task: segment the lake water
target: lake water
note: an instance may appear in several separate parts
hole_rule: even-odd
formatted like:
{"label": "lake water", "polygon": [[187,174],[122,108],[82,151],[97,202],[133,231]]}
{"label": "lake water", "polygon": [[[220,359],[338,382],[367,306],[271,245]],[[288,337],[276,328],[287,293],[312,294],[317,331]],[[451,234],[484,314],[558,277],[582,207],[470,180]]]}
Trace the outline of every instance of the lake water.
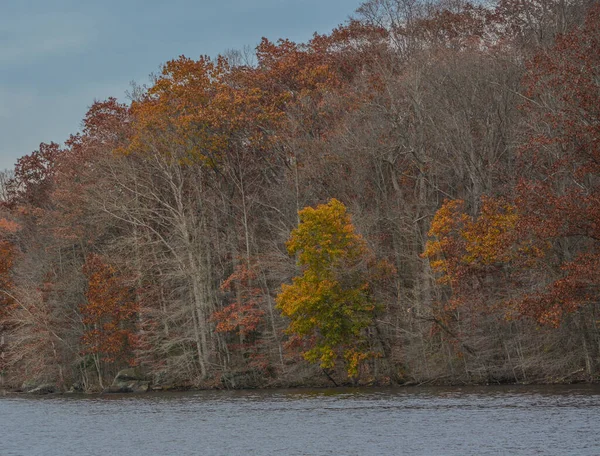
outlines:
{"label": "lake water", "polygon": [[600,455],[600,385],[560,387],[490,387],[241,391],[152,394],[137,396],[118,395],[94,396],[53,396],[37,397],[8,395],[0,398],[0,456],[77,456],[277,455],[503,455]]}

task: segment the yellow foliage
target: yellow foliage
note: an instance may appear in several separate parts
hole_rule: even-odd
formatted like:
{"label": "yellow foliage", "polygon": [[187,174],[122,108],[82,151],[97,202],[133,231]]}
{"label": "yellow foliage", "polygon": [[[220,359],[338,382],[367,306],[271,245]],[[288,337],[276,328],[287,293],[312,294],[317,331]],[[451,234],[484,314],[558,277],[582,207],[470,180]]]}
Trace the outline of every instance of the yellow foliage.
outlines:
{"label": "yellow foliage", "polygon": [[[302,354],[307,361],[318,363],[324,368],[334,368],[340,352],[353,354],[349,357],[344,356],[349,376],[357,376],[359,363],[371,356],[362,348],[365,341],[363,332],[372,322],[376,307],[370,295],[369,272],[365,266],[371,254],[364,239],[355,231],[345,207],[340,201],[334,199],[315,208],[308,207],[299,212],[300,224],[292,233],[287,245],[289,255],[296,255],[303,274],[294,278],[291,285],[284,284],[277,298],[277,306],[291,321],[287,331],[314,341],[314,346]],[[384,274],[391,269],[378,264],[372,271]]]}
{"label": "yellow foliage", "polygon": [[465,247],[467,252],[463,257],[463,262],[470,263],[490,264],[509,261],[513,253],[511,249],[516,234],[515,230],[518,219],[515,205],[484,197],[480,215],[476,220],[467,222],[465,227],[460,233],[466,241]]}
{"label": "yellow foliage", "polygon": [[464,201],[460,200],[445,201],[433,218],[429,235],[431,239],[427,242],[423,257],[429,259],[432,270],[439,274],[438,283],[451,286],[453,294],[446,304],[446,309],[453,309],[463,304],[468,284],[473,282],[467,278],[479,277],[481,273],[488,273],[500,267],[506,270],[507,265],[519,270],[529,267],[545,255],[543,247],[537,246],[522,230],[521,220],[515,205],[500,198],[491,198],[483,197],[478,215],[473,217],[466,213]]}

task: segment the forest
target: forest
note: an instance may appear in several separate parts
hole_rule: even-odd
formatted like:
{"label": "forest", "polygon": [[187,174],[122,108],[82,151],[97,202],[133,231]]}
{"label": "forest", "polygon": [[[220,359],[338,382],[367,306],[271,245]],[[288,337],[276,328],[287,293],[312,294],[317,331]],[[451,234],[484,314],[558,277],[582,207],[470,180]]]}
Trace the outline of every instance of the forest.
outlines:
{"label": "forest", "polygon": [[92,103],[76,134],[41,145],[0,175],[0,388],[20,389],[22,384],[51,383],[63,390],[105,390],[119,371],[132,366],[143,371],[155,388],[239,388],[334,385],[391,385],[592,382],[600,380],[600,2],[591,0],[366,0],[346,23],[305,43],[262,40],[254,50],[231,51],[217,57],[178,57],[164,64],[147,85],[134,85],[126,102],[112,98]]}

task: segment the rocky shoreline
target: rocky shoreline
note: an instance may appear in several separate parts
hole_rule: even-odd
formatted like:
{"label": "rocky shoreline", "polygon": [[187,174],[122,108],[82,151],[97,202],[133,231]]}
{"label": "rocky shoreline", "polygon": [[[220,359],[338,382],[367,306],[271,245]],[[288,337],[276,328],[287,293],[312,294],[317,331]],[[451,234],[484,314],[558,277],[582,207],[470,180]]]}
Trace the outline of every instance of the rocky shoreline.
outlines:
{"label": "rocky shoreline", "polygon": [[169,392],[224,390],[258,390],[320,388],[370,388],[393,387],[405,388],[418,387],[440,387],[491,386],[512,385],[517,386],[595,384],[600,384],[600,378],[591,379],[580,375],[580,371],[570,373],[564,377],[540,381],[522,382],[499,381],[491,382],[454,382],[441,379],[419,382],[409,381],[399,384],[393,384],[389,382],[373,382],[356,385],[348,383],[334,385],[326,378],[321,379],[313,378],[310,382],[288,381],[275,381],[270,383],[256,384],[240,384],[232,383],[231,378],[222,379],[221,383],[203,387],[187,385],[153,385],[149,377],[135,367],[119,371],[111,385],[103,389],[90,390],[86,391],[79,385],[73,385],[67,390],[63,389],[52,383],[40,383],[26,382],[18,389],[0,389],[0,396],[15,395],[53,395],[76,394],[96,395],[111,394],[139,394]]}

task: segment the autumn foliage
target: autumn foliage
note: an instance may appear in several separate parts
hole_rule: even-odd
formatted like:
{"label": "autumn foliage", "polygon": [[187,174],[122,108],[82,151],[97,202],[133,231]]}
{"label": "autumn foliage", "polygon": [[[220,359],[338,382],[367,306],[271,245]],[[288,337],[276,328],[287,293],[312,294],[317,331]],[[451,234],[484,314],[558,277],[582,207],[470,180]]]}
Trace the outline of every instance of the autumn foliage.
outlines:
{"label": "autumn foliage", "polygon": [[221,310],[214,313],[213,318],[217,322],[216,329],[219,332],[235,332],[242,337],[244,337],[257,330],[264,314],[262,308],[262,290],[257,285],[257,275],[255,271],[242,264],[237,269],[221,286],[221,290],[232,295],[234,302],[226,306]]}
{"label": "autumn foliage", "polygon": [[117,271],[113,266],[106,264],[100,256],[92,254],[87,257],[83,270],[88,282],[86,294],[86,302],[80,306],[83,322],[87,329],[82,338],[83,346],[83,354],[92,354],[100,356],[103,361],[110,363],[118,361],[136,362],[133,353],[136,347],[136,324],[135,319],[138,307],[133,291],[124,282],[124,276]]}
{"label": "autumn foliage", "polygon": [[110,383],[119,369],[137,363],[159,386],[228,388],[314,384],[473,383],[552,381],[592,381],[600,376],[600,74],[600,5],[594,0],[561,1],[365,0],[349,21],[326,34],[316,34],[304,43],[263,38],[253,50],[193,58],[181,55],[166,62],[148,84],[133,87],[131,104],[112,98],[91,104],[80,129],[62,144],[48,142],[17,161],[15,169],[0,176],[0,381],[17,387],[29,379],[97,391]]}
{"label": "autumn foliage", "polygon": [[339,200],[333,199],[326,204],[304,209],[299,213],[300,223],[292,233],[287,245],[289,255],[297,255],[297,261],[302,271],[302,275],[294,278],[291,285],[283,285],[277,300],[278,306],[290,320],[289,332],[309,339],[311,348],[303,353],[306,360],[319,363],[322,368],[334,368],[338,359],[343,359],[349,375],[356,378],[362,361],[377,354],[369,351],[366,342],[365,330],[373,323],[378,304],[370,298],[374,270],[384,268],[384,264],[372,265],[373,271],[366,271],[367,264],[372,261],[372,254],[363,238],[355,230],[345,206]]}
{"label": "autumn foliage", "polygon": [[12,220],[0,218],[0,324],[8,312],[10,307],[14,305],[14,298],[12,297],[13,281],[11,275],[14,263],[18,252],[17,247],[14,243],[14,235],[19,231],[20,227],[17,223]]}
{"label": "autumn foliage", "polygon": [[[557,39],[555,46],[539,53],[530,60],[524,80],[528,101],[521,107],[534,126],[520,150],[520,159],[526,172],[521,176],[510,203],[499,199],[484,198],[476,218],[469,216],[463,201],[447,201],[438,211],[432,222],[429,241],[424,255],[432,260],[431,267],[441,274],[440,281],[453,287],[450,303],[472,301],[485,294],[479,291],[467,298],[465,288],[473,289],[475,281],[494,274],[502,276],[512,291],[495,304],[503,306],[508,314],[532,317],[541,323],[558,326],[568,314],[597,300],[596,273],[599,262],[598,241],[598,171],[600,124],[598,71],[599,65],[597,48],[600,37],[600,6],[591,9],[583,26]],[[542,130],[536,126],[543,122],[545,126]]]}

